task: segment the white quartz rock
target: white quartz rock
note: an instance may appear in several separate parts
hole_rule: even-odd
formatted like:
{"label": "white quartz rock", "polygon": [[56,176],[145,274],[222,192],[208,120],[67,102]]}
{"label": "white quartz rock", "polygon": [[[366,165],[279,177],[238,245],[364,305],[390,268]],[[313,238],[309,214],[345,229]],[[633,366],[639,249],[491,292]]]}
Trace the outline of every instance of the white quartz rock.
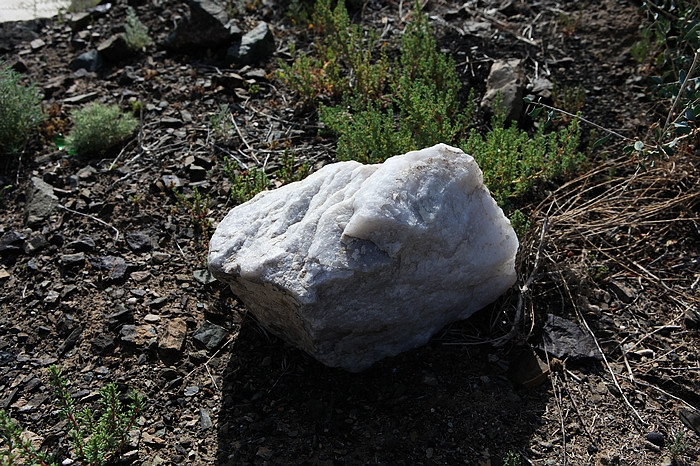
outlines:
{"label": "white quartz rock", "polygon": [[446,324],[469,317],[504,293],[516,280],[514,265],[518,242],[513,228],[484,185],[481,171],[472,157],[455,148],[442,144],[394,157],[382,164],[365,165],[355,162],[331,163],[302,181],[259,194],[251,200],[232,209],[217,227],[210,243],[209,268],[214,276],[226,283],[265,327],[329,366],[360,372],[378,360],[424,344]]}

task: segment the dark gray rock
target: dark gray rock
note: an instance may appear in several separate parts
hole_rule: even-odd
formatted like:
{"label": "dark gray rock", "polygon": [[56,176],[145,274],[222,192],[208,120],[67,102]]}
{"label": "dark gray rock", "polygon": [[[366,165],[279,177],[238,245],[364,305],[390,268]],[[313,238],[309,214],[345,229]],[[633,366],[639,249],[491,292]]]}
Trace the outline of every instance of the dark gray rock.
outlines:
{"label": "dark gray rock", "polygon": [[123,34],[115,34],[98,45],[97,50],[106,61],[113,62],[118,62],[126,59],[135,54],[133,52],[129,47],[125,39]]}
{"label": "dark gray rock", "polygon": [[67,269],[77,268],[78,267],[82,267],[85,263],[85,255],[81,252],[71,254],[63,254],[59,256],[60,261],[63,267]]}
{"label": "dark gray rock", "polygon": [[646,436],[646,440],[659,447],[663,447],[665,443],[665,440],[664,435],[658,432],[649,432]]}
{"label": "dark gray rock", "polygon": [[120,333],[121,342],[141,347],[150,347],[151,345],[156,343],[157,333],[155,327],[148,325],[129,325],[131,324],[122,326]]}
{"label": "dark gray rock", "polygon": [[90,257],[89,261],[93,268],[105,272],[104,279],[114,281],[122,280],[127,272],[127,264],[123,258],[115,256],[104,256],[100,257]]}
{"label": "dark gray rock", "polygon": [[481,103],[482,108],[489,114],[493,114],[495,110],[495,105],[497,100],[500,96],[502,106],[506,113],[506,117],[507,121],[518,120],[522,112],[525,86],[524,74],[522,60],[518,59],[511,59],[507,60],[496,60],[493,64],[488,77],[486,85],[486,91]]}
{"label": "dark gray rock", "polygon": [[177,25],[175,29],[166,40],[164,45],[168,48],[180,51],[190,51],[194,50],[201,52],[201,48],[214,48],[225,47],[241,37],[241,31],[229,18],[224,5],[212,0],[189,0],[190,14]]}
{"label": "dark gray rock", "polygon": [[97,50],[93,50],[84,53],[80,55],[70,63],[69,68],[73,71],[77,71],[81,69],[91,72],[97,71],[102,65],[102,58],[100,54]]}
{"label": "dark gray rock", "polygon": [[164,297],[160,297],[150,300],[146,300],[145,305],[152,309],[159,309],[163,307],[167,303],[168,299]]}
{"label": "dark gray rock", "polygon": [[126,241],[131,250],[135,252],[147,252],[151,250],[153,246],[150,237],[144,232],[134,232],[126,235]]}
{"label": "dark gray rock", "polygon": [[239,65],[245,65],[262,62],[266,60],[273,54],[276,49],[275,40],[269,25],[263,22],[255,28],[244,35],[239,43],[229,48],[227,52],[227,56],[228,60]]}
{"label": "dark gray rock", "polygon": [[104,334],[99,334],[92,340],[91,344],[94,351],[98,354],[104,355],[113,352],[116,347],[115,339],[111,336]]}
{"label": "dark gray rock", "polygon": [[193,339],[206,347],[206,349],[210,351],[216,349],[223,341],[227,335],[227,331],[222,327],[205,320],[200,327],[194,332]]}
{"label": "dark gray rock", "polygon": [[22,248],[23,243],[26,239],[27,235],[21,232],[15,231],[9,231],[0,236],[0,253],[13,253],[20,252]]}
{"label": "dark gray rock", "polygon": [[26,196],[27,200],[25,206],[25,221],[28,226],[35,226],[46,220],[58,204],[58,199],[54,192],[54,188],[43,180],[37,177],[32,177],[27,189]]}
{"label": "dark gray rock", "polygon": [[48,245],[48,241],[44,235],[40,233],[33,233],[25,242],[23,245],[24,252],[28,254],[33,254],[37,253],[43,249]]}
{"label": "dark gray rock", "polygon": [[602,356],[598,350],[591,335],[585,331],[577,324],[561,317],[551,314],[547,314],[547,322],[544,324],[541,348],[551,355],[560,359],[568,359],[572,361],[587,359],[592,359],[601,360]]}
{"label": "dark gray rock", "polygon": [[204,285],[208,285],[218,280],[212,275],[208,269],[201,269],[193,271],[193,275],[196,281]]}
{"label": "dark gray rock", "polygon": [[87,237],[85,238],[81,238],[75,241],[73,241],[67,244],[67,248],[77,251],[86,252],[90,252],[94,250],[96,246],[95,241],[91,238]]}

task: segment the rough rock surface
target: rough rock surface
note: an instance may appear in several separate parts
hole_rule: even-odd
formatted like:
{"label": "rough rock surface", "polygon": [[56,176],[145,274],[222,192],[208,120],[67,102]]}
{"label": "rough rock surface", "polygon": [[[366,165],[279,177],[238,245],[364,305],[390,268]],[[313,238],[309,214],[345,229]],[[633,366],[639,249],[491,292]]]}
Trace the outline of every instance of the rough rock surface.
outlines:
{"label": "rough rock surface", "polygon": [[301,182],[260,194],[250,201],[231,210],[218,227],[210,243],[209,266],[212,274],[228,285],[266,327],[327,365],[354,371],[362,370],[383,358],[423,344],[447,323],[464,319],[494,300],[515,282],[514,258],[519,244],[512,227],[483,184],[482,173],[472,157],[455,148],[443,144],[394,157],[377,166],[345,161],[327,166]]}
{"label": "rough rock surface", "polygon": [[486,85],[486,92],[481,102],[482,108],[488,112],[493,114],[497,98],[500,97],[502,106],[506,113],[506,119],[509,121],[519,119],[522,112],[523,105],[522,100],[524,95],[525,83],[523,68],[523,61],[519,59],[509,59],[507,60],[498,60],[494,61],[489,74]]}

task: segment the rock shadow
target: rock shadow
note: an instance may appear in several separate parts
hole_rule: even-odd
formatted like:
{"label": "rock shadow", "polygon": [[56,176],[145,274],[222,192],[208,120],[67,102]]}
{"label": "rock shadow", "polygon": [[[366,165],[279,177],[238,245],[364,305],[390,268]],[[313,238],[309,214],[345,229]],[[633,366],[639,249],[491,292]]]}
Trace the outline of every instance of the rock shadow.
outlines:
{"label": "rock shadow", "polygon": [[236,341],[230,348],[230,359],[223,377],[222,404],[218,419],[218,440],[217,463],[223,465],[258,464],[476,464],[484,459],[500,465],[507,452],[527,452],[533,432],[539,425],[548,397],[547,384],[530,390],[518,389],[505,377],[507,365],[491,348],[442,344],[435,340],[425,346],[380,362],[364,372],[356,374],[326,367],[267,333],[252,318],[246,318]]}

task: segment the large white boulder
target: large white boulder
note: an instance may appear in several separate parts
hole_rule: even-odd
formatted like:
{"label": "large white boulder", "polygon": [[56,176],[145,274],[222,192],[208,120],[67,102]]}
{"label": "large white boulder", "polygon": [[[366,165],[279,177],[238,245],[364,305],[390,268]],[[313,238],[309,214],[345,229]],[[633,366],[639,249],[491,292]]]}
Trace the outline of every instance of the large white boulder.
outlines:
{"label": "large white boulder", "polygon": [[514,262],[519,242],[513,229],[483,183],[482,172],[472,157],[455,148],[442,144],[390,158],[384,164],[366,165],[350,161],[327,165],[304,180],[261,193],[249,201],[232,209],[218,226],[210,242],[209,269],[214,276],[231,286],[232,290],[266,328],[327,365],[360,372],[382,358],[422,345],[446,324],[469,317],[504,293],[516,280]]}

